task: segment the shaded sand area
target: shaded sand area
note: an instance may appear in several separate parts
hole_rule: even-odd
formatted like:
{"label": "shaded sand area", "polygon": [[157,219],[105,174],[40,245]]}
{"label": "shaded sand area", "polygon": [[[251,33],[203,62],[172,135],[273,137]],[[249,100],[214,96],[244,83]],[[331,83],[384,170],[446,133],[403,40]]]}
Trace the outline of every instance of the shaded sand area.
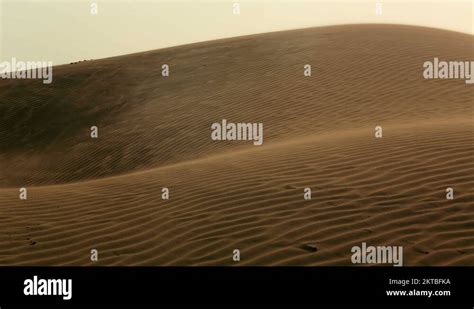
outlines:
{"label": "shaded sand area", "polygon": [[[351,247],[359,244],[404,246],[404,265],[474,265],[474,176],[473,109],[474,87],[461,80],[423,80],[423,63],[436,57],[448,60],[474,60],[473,36],[447,31],[418,27],[383,25],[348,25],[269,33],[201,43],[57,67],[52,85],[44,85],[39,81],[0,80],[0,265],[351,265]],[[222,120],[264,123],[264,145],[255,147],[251,142],[211,141],[211,124]],[[28,201],[19,201],[19,187],[28,187]],[[91,125],[99,126],[99,139],[91,139],[89,133]],[[171,76],[163,79],[160,66],[170,64]],[[99,249],[99,262],[90,262],[90,249]],[[161,187],[170,188],[170,200],[161,200]],[[312,77],[303,76],[303,65],[312,64]],[[383,139],[374,138],[374,127],[383,126]],[[241,250],[241,262],[232,262],[232,250]],[[303,200],[304,187],[312,188],[312,200]],[[455,200],[446,200],[446,187],[454,188]]]}

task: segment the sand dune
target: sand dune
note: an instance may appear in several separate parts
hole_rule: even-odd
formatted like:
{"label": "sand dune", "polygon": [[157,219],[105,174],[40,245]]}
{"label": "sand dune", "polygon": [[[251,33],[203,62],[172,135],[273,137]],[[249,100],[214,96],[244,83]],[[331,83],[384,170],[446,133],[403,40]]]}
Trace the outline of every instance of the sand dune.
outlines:
{"label": "sand dune", "polygon": [[[474,154],[472,110],[474,87],[459,80],[424,80],[422,64],[436,57],[452,60],[474,60],[473,37],[465,34],[419,27],[380,25],[351,25],[278,32],[214,41],[56,67],[53,85],[45,86],[39,81],[0,80],[0,265],[350,265],[351,247],[362,243],[404,246],[404,265],[474,265]],[[265,144],[257,147],[248,142],[215,142],[210,139],[210,124],[224,118],[237,122],[262,122],[265,127]],[[18,187],[28,186],[28,201],[18,200]],[[161,78],[161,64],[170,64],[171,77]],[[98,125],[100,139],[89,138],[89,127]],[[374,126],[384,126],[384,138],[374,139]],[[161,200],[161,187],[171,188],[170,200]],[[232,262],[232,249],[241,249],[242,261]],[[313,200],[302,199],[305,186],[313,189]],[[99,249],[99,262],[90,262],[90,249]],[[303,77],[303,65],[312,64],[313,76]],[[455,189],[455,200],[445,199],[447,186]]]}

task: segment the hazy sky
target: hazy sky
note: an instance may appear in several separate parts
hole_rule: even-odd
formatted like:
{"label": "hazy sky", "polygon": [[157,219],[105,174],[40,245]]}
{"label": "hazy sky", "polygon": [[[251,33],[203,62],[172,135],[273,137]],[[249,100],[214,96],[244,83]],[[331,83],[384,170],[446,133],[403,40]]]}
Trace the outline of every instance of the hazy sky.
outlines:
{"label": "hazy sky", "polygon": [[[199,0],[177,1],[168,0],[128,1],[108,0],[104,1],[60,0],[51,1],[37,0],[0,0],[0,61],[9,60],[13,57],[26,61],[52,61],[56,65],[84,59],[95,59],[200,41],[287,29],[293,29],[316,26],[355,23],[393,23],[419,25],[441,28],[474,34],[474,9],[473,0],[440,0],[436,1],[424,0],[413,1],[395,0],[366,1],[348,0],[342,1],[292,0],[203,1]],[[240,3],[240,15],[233,15],[233,3]],[[94,2],[98,4],[98,15],[91,15],[91,6]],[[382,3],[382,15],[376,15],[376,2]]]}

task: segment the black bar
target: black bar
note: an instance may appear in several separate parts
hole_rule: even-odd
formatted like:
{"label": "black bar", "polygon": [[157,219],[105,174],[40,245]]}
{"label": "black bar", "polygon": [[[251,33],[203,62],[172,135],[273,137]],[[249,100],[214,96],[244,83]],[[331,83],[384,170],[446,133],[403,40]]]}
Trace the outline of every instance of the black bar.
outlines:
{"label": "black bar", "polygon": [[[62,308],[83,304],[222,304],[246,304],[251,303],[272,304],[416,304],[429,306],[449,304],[458,304],[471,309],[474,302],[474,267],[0,267],[0,308],[9,308],[8,304],[28,304],[36,306],[46,304],[50,307],[56,305]],[[62,296],[25,296],[23,292],[25,279],[33,279],[33,275],[43,279],[72,279],[72,299],[63,301]],[[451,296],[386,296],[386,290],[450,290]],[[422,279],[449,279],[449,284],[424,284],[404,286],[389,284],[389,279]]]}

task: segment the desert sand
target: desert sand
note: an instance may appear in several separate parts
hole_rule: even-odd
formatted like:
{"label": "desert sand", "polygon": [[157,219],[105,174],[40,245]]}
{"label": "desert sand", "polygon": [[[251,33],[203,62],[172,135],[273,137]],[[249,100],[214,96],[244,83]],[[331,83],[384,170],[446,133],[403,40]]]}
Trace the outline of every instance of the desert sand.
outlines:
{"label": "desert sand", "polygon": [[[212,41],[55,67],[53,84],[45,85],[38,80],[0,80],[0,265],[351,265],[351,247],[362,244],[404,246],[404,265],[474,265],[474,176],[473,109],[474,87],[461,80],[423,80],[423,63],[437,57],[450,60],[474,60],[473,36],[444,30],[398,25],[345,25],[270,33]],[[213,141],[210,137],[210,124],[223,120],[264,123],[266,139],[261,147],[242,141]],[[90,138],[90,126],[99,126],[99,139]],[[28,200],[19,200],[19,187],[28,188]],[[161,187],[170,188],[170,200],[161,200]],[[170,65],[170,77],[161,77],[161,65]],[[374,138],[374,127],[383,126],[383,139]],[[91,262],[89,250],[99,250],[99,261]],[[312,65],[312,77],[303,76],[303,65]],[[312,188],[312,200],[303,199],[304,187]],[[241,250],[241,262],[232,261],[233,249]],[[446,200],[446,187],[454,188],[454,200]]]}

